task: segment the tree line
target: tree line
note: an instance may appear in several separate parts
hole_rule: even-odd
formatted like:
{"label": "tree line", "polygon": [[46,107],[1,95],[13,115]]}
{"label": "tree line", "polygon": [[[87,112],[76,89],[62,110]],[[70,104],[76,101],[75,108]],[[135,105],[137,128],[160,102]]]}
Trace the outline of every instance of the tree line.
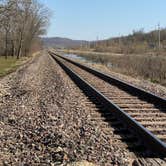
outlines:
{"label": "tree line", "polygon": [[30,50],[33,43],[39,39],[40,35],[42,35],[46,32],[46,28],[48,24],[49,18],[49,11],[45,6],[41,4],[36,0],[0,0],[0,56],[4,56],[6,57],[11,56],[19,58],[22,56],[27,56]]}
{"label": "tree line", "polygon": [[[96,51],[103,52],[125,53],[137,53],[156,52],[165,52],[166,50],[166,28],[163,28],[159,30],[154,30],[150,32],[146,33],[143,29],[137,30],[133,30],[133,33],[127,36],[124,36],[112,38],[104,40],[100,40],[92,42],[91,41],[88,48],[92,49]],[[87,46],[88,45],[84,45],[85,49]],[[159,37],[160,34],[160,39]]]}

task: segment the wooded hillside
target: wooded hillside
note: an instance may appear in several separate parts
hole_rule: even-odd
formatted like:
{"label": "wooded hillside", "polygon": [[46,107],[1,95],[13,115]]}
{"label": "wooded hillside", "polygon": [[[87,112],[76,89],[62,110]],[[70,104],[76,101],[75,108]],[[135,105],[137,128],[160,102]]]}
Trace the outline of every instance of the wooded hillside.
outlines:
{"label": "wooded hillside", "polygon": [[91,42],[90,48],[95,50],[96,51],[106,52],[125,53],[142,53],[151,52],[162,51],[166,51],[166,29],[164,28],[165,29],[156,30],[146,33],[141,29],[142,30],[137,31],[133,31],[133,33],[127,36],[118,37],[116,38],[112,38],[107,40],[103,40],[99,41]]}

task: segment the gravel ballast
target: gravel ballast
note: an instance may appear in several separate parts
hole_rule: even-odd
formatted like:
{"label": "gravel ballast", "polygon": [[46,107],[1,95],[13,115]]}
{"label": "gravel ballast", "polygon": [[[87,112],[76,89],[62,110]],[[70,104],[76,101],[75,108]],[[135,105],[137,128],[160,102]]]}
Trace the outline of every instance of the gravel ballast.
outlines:
{"label": "gravel ballast", "polygon": [[87,106],[88,99],[81,92],[78,88],[69,78],[64,72],[46,52],[42,52],[40,56],[35,57],[29,62],[23,66],[14,73],[0,80],[0,138],[1,142],[0,147],[0,165],[70,165],[107,165],[105,166],[118,165],[127,166],[136,163],[135,156],[124,148],[115,143],[116,142],[113,133],[109,135],[103,132],[99,122],[92,119],[90,112],[92,108]]}
{"label": "gravel ballast", "polygon": [[1,143],[0,146],[0,158],[1,164],[12,165],[28,164],[31,165],[52,165],[65,164],[78,161],[88,161],[97,165],[101,165],[105,163],[111,164],[112,163],[118,164],[119,163],[126,165],[130,162],[130,155],[122,149],[110,145],[110,139],[108,136],[104,136],[99,126],[90,120],[88,109],[87,110],[84,106],[85,97],[73,83],[56,63],[44,52],[43,55],[35,57],[32,61],[22,67],[14,73],[0,80],[0,130]]}

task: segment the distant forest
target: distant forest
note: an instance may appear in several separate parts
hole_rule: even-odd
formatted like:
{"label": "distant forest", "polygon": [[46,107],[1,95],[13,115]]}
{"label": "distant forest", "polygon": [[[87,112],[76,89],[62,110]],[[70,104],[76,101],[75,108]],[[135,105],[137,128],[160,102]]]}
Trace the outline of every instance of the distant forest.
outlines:
{"label": "distant forest", "polygon": [[92,42],[86,45],[84,45],[84,49],[87,48],[93,49],[94,51],[103,52],[107,52],[124,53],[128,54],[129,53],[142,53],[151,52],[166,51],[166,28],[163,28],[163,29],[151,31],[152,32],[145,33],[143,29],[137,31],[133,31],[133,33],[127,36],[123,36],[114,38],[112,38],[105,40],[101,40]]}

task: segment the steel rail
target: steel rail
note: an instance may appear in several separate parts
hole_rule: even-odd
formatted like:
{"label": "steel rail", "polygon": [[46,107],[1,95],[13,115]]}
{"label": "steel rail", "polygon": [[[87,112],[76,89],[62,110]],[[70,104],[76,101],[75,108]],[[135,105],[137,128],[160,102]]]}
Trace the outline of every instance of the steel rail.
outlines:
{"label": "steel rail", "polygon": [[[105,105],[114,115],[115,116],[119,119],[133,132],[143,141],[145,146],[149,148],[153,152],[158,155],[164,157],[166,157],[166,144],[159,139],[143,126],[129,115],[111,101],[100,92],[92,86],[90,84],[71,69],[64,64],[59,58],[61,58],[76,65],[93,74],[96,75],[104,80],[107,80],[107,82],[110,82],[110,80],[113,80],[113,84],[115,82],[114,78],[111,78],[111,77],[100,72],[92,69],[88,67],[73,61],[69,59],[56,54],[51,52],[49,52],[52,57],[64,70],[71,78],[81,89],[84,88],[88,89],[88,92],[101,101],[101,103]],[[160,102],[157,104],[163,105],[162,101],[166,102],[164,101],[166,100],[152,94],[147,92],[143,90],[143,94],[142,95],[147,93],[148,98],[152,95],[152,98],[157,98],[155,102],[155,103]],[[132,90],[134,89],[132,88],[136,88],[136,90],[139,96],[142,91],[142,89],[137,88],[133,86],[129,84],[130,85],[125,85],[125,90],[129,88],[131,86]],[[126,83],[123,82],[119,84],[121,86]],[[102,73],[104,75],[101,77]],[[147,101],[153,101],[151,100],[147,99],[149,100]],[[120,81],[119,79],[118,82]]]}
{"label": "steel rail", "polygon": [[148,92],[143,89],[137,87],[131,84],[125,82],[121,80],[107,74],[101,72],[95,69],[93,69],[84,65],[74,61],[70,59],[63,56],[61,56],[52,52],[51,53],[73,64],[85,70],[107,82],[116,86],[125,91],[129,92],[131,94],[138,96],[144,100],[145,101],[147,101],[157,105],[157,106],[161,106],[165,108],[166,110],[166,99],[160,97],[152,93]]}

